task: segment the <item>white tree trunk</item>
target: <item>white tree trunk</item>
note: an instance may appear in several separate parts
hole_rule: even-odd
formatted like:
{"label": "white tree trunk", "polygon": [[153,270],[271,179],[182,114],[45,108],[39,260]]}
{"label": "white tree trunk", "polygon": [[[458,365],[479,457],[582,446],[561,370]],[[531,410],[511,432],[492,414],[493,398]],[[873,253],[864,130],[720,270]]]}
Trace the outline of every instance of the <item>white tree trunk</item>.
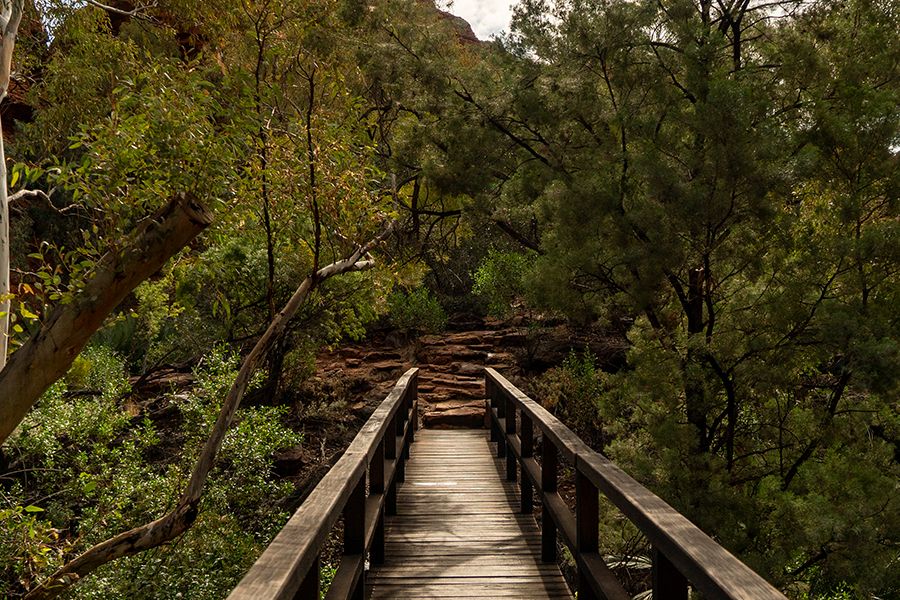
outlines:
{"label": "white tree trunk", "polygon": [[10,246],[9,213],[7,186],[7,175],[2,130],[2,125],[0,125],[0,371],[5,367],[8,350],[9,328],[9,312],[12,304],[9,299],[10,287]]}
{"label": "white tree trunk", "polygon": [[[2,132],[2,125],[0,125],[0,371],[4,368],[8,351],[10,299],[10,237],[6,163]],[[21,20],[24,7],[24,0],[3,0],[0,16],[0,26],[2,33],[0,40],[0,102],[5,98],[10,82],[12,58],[17,31]]]}

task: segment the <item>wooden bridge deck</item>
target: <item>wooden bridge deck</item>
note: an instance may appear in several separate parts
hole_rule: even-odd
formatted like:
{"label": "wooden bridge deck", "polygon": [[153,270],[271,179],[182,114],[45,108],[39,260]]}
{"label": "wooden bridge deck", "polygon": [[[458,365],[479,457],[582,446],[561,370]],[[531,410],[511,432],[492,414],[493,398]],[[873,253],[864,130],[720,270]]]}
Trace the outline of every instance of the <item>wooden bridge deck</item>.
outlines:
{"label": "wooden bridge deck", "polygon": [[[559,539],[575,557],[579,600],[631,600],[631,596],[604,561],[598,542],[600,493],[616,506],[652,543],[652,596],[657,600],[686,600],[690,586],[705,598],[740,600],[787,600],[785,596],[657,496],[638,483],[607,458],[593,451],[560,421],[491,368],[485,368],[486,393],[490,399],[491,439],[484,430],[422,430],[416,433],[418,368],[408,369],[359,432],[338,462],[330,469],[229,596],[229,600],[319,600],[321,596],[321,553],[332,531],[343,515],[343,554],[325,596],[326,600],[373,598],[572,598],[554,561]],[[576,509],[573,514],[556,490],[561,459],[575,470]],[[542,532],[531,514],[535,494],[541,501]],[[540,435],[541,461],[534,458],[535,434]],[[493,458],[491,438],[495,439],[501,460]]]}
{"label": "wooden bridge deck", "polygon": [[493,456],[485,430],[419,430],[406,469],[406,480],[398,490],[398,515],[385,518],[386,563],[373,565],[366,578],[370,598],[572,598],[557,565],[541,563],[540,531],[533,516],[520,513],[516,484],[505,480],[504,463]]}

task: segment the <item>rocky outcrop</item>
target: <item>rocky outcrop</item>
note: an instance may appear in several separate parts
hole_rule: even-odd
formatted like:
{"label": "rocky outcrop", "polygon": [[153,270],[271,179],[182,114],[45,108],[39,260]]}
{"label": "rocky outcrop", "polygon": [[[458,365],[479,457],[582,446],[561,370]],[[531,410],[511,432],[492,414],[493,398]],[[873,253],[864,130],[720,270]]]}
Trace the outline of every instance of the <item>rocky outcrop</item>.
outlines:
{"label": "rocky outcrop", "polygon": [[420,417],[424,427],[433,428],[463,427],[478,428],[485,426],[485,397],[482,367],[489,365],[509,373],[518,369],[512,345],[525,341],[524,333],[515,328],[503,327],[496,323],[486,325],[482,320],[451,323],[450,330],[443,334],[422,336],[412,341],[404,341],[388,335],[369,340],[363,345],[349,345],[321,355],[317,359],[317,379],[330,380],[331,390],[339,386],[348,397],[351,408],[370,409],[382,400],[398,377],[411,366],[419,366],[419,397]]}
{"label": "rocky outcrop", "polygon": [[484,365],[493,367],[508,377],[519,377],[524,371],[538,372],[561,362],[571,350],[590,349],[603,364],[614,364],[624,356],[624,345],[597,331],[574,329],[564,325],[530,328],[520,322],[474,321],[470,318],[451,321],[446,332],[406,341],[390,335],[370,339],[363,345],[346,346],[319,356],[317,363],[317,377],[333,380],[332,389],[339,387],[348,397],[351,408],[371,410],[384,398],[400,375],[411,366],[419,366],[419,407],[422,426],[429,428],[476,428],[486,426],[486,403],[483,374]]}

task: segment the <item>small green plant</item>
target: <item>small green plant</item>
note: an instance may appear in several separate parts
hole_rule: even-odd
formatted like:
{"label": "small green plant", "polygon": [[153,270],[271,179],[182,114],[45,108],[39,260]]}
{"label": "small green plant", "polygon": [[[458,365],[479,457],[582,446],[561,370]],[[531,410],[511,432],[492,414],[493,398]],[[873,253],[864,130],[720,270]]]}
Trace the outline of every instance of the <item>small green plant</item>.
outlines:
{"label": "small green plant", "polygon": [[327,564],[323,564],[320,568],[320,598],[325,598],[337,571],[337,566],[333,564],[329,563]]}
{"label": "small green plant", "polygon": [[424,333],[436,333],[441,331],[446,327],[447,316],[443,308],[427,289],[421,287],[408,293],[396,291],[389,296],[388,302],[390,319],[392,324],[399,329]]}
{"label": "small green plant", "polygon": [[473,293],[485,303],[489,314],[501,318],[509,316],[513,310],[515,302],[525,294],[524,281],[524,275],[530,267],[529,257],[523,254],[512,252],[499,252],[491,250],[473,274],[474,283]]}
{"label": "small green plant", "polygon": [[546,408],[555,414],[581,437],[591,445],[598,448],[602,441],[602,431],[599,407],[599,401],[603,388],[602,373],[596,368],[596,358],[587,348],[582,354],[571,351],[560,367],[551,368],[537,380],[535,394],[544,404]]}

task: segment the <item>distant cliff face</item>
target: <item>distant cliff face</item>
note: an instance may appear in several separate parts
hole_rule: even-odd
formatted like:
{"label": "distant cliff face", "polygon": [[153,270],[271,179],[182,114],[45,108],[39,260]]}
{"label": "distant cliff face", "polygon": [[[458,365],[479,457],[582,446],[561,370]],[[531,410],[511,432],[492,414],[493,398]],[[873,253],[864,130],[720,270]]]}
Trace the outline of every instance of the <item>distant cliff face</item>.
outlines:
{"label": "distant cliff face", "polygon": [[467,43],[480,44],[485,43],[476,36],[471,26],[465,19],[438,8],[433,0],[418,0],[423,4],[429,5],[443,18],[448,20],[457,31],[460,41]]}

